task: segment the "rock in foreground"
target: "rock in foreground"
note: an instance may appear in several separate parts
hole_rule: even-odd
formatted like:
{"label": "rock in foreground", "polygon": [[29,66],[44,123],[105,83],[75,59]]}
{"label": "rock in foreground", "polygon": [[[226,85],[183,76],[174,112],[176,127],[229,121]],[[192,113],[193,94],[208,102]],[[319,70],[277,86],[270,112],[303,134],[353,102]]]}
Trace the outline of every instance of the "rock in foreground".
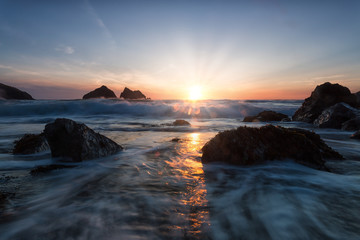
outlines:
{"label": "rock in foreground", "polygon": [[0,83],[0,99],[4,99],[23,100],[34,100],[32,96],[29,94],[14,87],[13,87]]}
{"label": "rock in foreground", "polygon": [[50,146],[51,152],[53,157],[60,157],[67,161],[79,162],[85,160],[103,157],[114,154],[122,149],[122,147],[108,138],[100,134],[95,132],[84,124],[80,124],[70,119],[56,119],[55,122],[47,124],[44,131],[47,140]]}
{"label": "rock in foreground", "polygon": [[284,114],[275,112],[273,111],[263,111],[258,114],[259,115],[253,116],[246,116],[243,121],[244,122],[262,122],[277,121],[281,121],[288,118],[288,116]]}
{"label": "rock in foreground", "polygon": [[292,159],[301,164],[317,169],[326,170],[325,162],[324,158],[333,159],[344,159],[341,155],[330,148],[321,140],[320,136],[312,132],[300,129],[291,128],[289,129],[272,125],[268,125],[258,128],[240,127],[236,129],[222,132],[218,134],[212,139],[204,145],[202,149],[203,153],[202,158],[202,163],[221,162],[237,165],[253,165],[263,163],[267,161],[278,160]]}
{"label": "rock in foreground", "polygon": [[116,98],[116,96],[114,92],[105,86],[104,85],[88,93],[83,96],[83,99],[103,98]]}
{"label": "rock in foreground", "polygon": [[356,110],[352,108],[346,104],[342,103],[337,103],[335,105],[324,110],[318,118],[314,120],[314,125],[321,128],[334,128],[339,129],[341,128],[343,123],[352,119],[356,117]]}
{"label": "rock in foreground", "polygon": [[133,100],[142,99],[146,99],[146,97],[141,91],[137,90],[133,91],[126,87],[125,87],[123,92],[120,94],[120,98],[128,99]]}
{"label": "rock in foreground", "polygon": [[357,107],[357,100],[355,95],[351,93],[349,89],[345,87],[338,84],[332,84],[327,82],[323,84],[318,86],[317,86],[313,92],[312,92],[310,97],[305,99],[304,103],[302,105],[295,113],[292,118],[295,121],[301,121],[311,123],[327,108],[331,107],[337,103],[343,102],[353,107]]}
{"label": "rock in foreground", "polygon": [[358,131],[353,134],[352,134],[350,138],[355,139],[359,139],[360,141],[360,130]]}
{"label": "rock in foreground", "polygon": [[15,142],[15,146],[13,150],[13,154],[32,154],[40,152],[49,150],[50,148],[44,134],[25,134],[20,140],[16,141]]}
{"label": "rock in foreground", "polygon": [[358,116],[343,123],[341,127],[342,130],[350,130],[348,131],[356,130],[360,130],[360,116]]}

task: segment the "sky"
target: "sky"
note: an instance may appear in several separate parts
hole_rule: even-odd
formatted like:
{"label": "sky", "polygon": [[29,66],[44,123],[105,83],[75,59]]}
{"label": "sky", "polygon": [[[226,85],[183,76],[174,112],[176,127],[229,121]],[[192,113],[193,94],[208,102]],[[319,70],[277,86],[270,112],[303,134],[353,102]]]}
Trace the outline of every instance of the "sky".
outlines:
{"label": "sky", "polygon": [[316,85],[326,82],[339,83],[350,88],[352,92],[360,91],[360,0],[323,1],[255,0],[242,1],[210,0],[131,0],[127,1],[89,0],[36,1],[32,0],[0,0],[0,82],[25,90],[37,99],[78,99],[88,92],[105,84],[119,96],[124,87],[140,90],[152,99],[187,99],[192,88],[201,89],[203,98],[210,99],[302,99],[309,96]]}

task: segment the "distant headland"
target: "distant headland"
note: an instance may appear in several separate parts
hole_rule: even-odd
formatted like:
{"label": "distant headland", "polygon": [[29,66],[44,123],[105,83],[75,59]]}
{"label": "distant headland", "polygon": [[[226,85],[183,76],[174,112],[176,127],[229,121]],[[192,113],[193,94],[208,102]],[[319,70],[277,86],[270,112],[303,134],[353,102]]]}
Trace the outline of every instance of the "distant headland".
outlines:
{"label": "distant headland", "polygon": [[10,86],[0,83],[0,99],[4,99],[23,100],[34,100],[34,99],[31,95],[26,92],[20,90],[14,87]]}

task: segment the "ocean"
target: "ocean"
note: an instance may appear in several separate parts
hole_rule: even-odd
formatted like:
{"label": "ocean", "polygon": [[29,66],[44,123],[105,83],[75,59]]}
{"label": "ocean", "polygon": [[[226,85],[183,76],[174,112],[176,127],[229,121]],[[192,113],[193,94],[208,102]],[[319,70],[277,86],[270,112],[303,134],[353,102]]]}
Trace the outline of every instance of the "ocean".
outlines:
{"label": "ocean", "polygon": [[[296,122],[280,122],[272,123],[285,127],[296,127],[316,131],[326,143],[344,156],[346,161],[328,161],[327,165],[333,172],[320,171],[289,161],[275,161],[262,165],[247,167],[201,163],[201,147],[220,131],[246,126],[259,127],[267,123],[242,123],[243,117],[267,110],[277,111],[291,116],[303,102],[299,100],[250,101],[228,100],[211,100],[194,102],[173,100],[163,101],[132,101],[99,99],[95,100],[57,100],[11,101],[0,100],[0,193],[7,194],[9,200],[0,207],[0,239],[230,239],[360,239],[360,141],[348,138],[353,132],[330,129],[316,129],[311,124]],[[123,152],[104,158],[77,163],[67,163],[75,168],[59,169],[45,174],[31,175],[30,171],[35,167],[55,163],[49,151],[31,155],[12,155],[13,142],[27,133],[40,133],[47,124],[57,118],[68,118],[85,124],[96,131],[110,138],[125,148]],[[177,119],[186,119],[192,126],[168,126]],[[178,142],[170,141],[175,138],[180,138]]]}

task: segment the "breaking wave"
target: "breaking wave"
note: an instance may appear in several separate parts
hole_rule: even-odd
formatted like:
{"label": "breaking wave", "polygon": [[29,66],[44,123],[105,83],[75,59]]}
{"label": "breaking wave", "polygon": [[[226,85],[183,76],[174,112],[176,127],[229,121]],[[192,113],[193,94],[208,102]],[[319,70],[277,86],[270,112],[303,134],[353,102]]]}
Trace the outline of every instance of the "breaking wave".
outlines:
{"label": "breaking wave", "polygon": [[108,115],[114,115],[134,117],[140,117],[163,118],[169,117],[176,118],[242,118],[247,115],[254,115],[264,110],[271,109],[291,116],[301,104],[301,101],[249,101],[227,100],[211,100],[195,102],[170,100],[168,101],[132,101],[100,99],[94,100],[48,100],[26,101],[0,101],[0,107],[1,117],[29,117],[34,116],[41,117],[81,116]]}

